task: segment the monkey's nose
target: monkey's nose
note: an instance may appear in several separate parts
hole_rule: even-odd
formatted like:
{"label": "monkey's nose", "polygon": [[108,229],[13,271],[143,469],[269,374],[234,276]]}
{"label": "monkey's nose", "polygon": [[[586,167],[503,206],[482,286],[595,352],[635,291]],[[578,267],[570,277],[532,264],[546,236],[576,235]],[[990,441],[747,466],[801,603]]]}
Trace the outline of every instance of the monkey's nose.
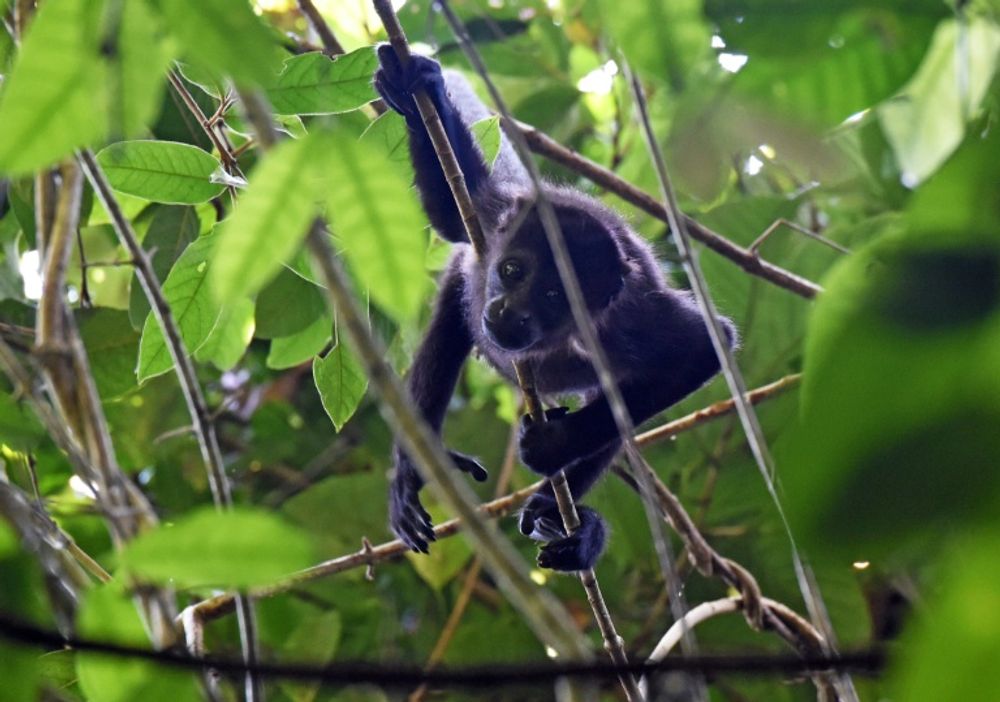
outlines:
{"label": "monkey's nose", "polygon": [[492,325],[509,325],[524,326],[530,321],[530,314],[526,312],[518,312],[507,305],[506,299],[502,298],[496,298],[488,304],[485,314],[486,322]]}

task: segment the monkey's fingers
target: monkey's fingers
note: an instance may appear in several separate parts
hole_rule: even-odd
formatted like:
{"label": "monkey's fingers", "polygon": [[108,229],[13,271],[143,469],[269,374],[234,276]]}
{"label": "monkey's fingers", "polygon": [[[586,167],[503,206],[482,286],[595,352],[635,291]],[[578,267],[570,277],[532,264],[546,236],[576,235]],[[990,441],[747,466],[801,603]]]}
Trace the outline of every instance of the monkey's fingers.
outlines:
{"label": "monkey's fingers", "polygon": [[472,478],[478,482],[484,482],[488,477],[488,472],[477,460],[470,456],[454,451],[449,451],[449,454],[452,458],[457,468],[461,471],[470,474]]}

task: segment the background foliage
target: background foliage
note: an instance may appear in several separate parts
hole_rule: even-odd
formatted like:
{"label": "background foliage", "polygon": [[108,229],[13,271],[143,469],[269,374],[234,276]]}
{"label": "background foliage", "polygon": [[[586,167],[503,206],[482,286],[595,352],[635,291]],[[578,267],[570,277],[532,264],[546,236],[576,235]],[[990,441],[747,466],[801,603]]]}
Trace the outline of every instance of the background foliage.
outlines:
{"label": "background foliage", "polygon": [[[688,215],[744,246],[781,217],[852,249],[846,257],[783,227],[761,249],[765,258],[822,284],[826,291],[813,303],[749,275],[710,251],[701,258],[717,304],[742,330],[740,364],[751,387],[803,370],[802,386],[759,407],[794,530],[813,565],[842,649],[893,640],[888,675],[856,682],[864,699],[976,699],[1000,685],[991,657],[1000,645],[996,544],[1000,534],[1000,142],[996,133],[1000,6],[991,1],[628,0],[454,2],[517,116],[653,194],[657,188],[621,73],[621,45],[648,88],[655,123]],[[152,501],[164,524],[116,553],[93,500],[10,383],[0,379],[0,472],[4,481],[36,496],[62,529],[116,577],[113,583],[88,589],[76,613],[77,634],[126,644],[148,642],[127,591],[138,580],[171,584],[182,607],[222,588],[270,584],[291,571],[391,538],[385,523],[390,436],[300,246],[313,217],[325,211],[357,290],[398,371],[406,370],[448,248],[432,237],[411,187],[402,120],[368,107],[380,24],[363,2],[316,2],[348,53],[333,62],[316,51],[304,18],[285,0],[43,0],[17,46],[11,0],[0,0],[7,22],[0,34],[0,173],[9,180],[9,208],[0,221],[0,333],[28,350],[39,292],[34,173],[92,146],[153,262],[210,402],[240,510],[216,516],[165,342],[103,208],[87,188],[68,292],[122,467]],[[450,612],[473,554],[458,537],[436,544],[432,554],[379,565],[371,583],[356,569],[259,602],[260,637],[267,660],[424,662]],[[802,611],[785,536],[734,418],[725,418],[646,451],[717,549],[750,568],[768,595]],[[194,679],[146,664],[22,648],[0,638],[0,700],[198,699]],[[598,570],[611,611],[634,656],[643,656],[670,623],[650,539],[634,493],[609,478],[588,499],[610,518],[613,537]],[[514,392],[475,359],[462,376],[445,428],[448,445],[481,457],[492,473],[480,496],[491,497],[516,413]],[[545,660],[543,647],[484,576],[444,658],[452,664]],[[0,610],[51,629],[56,623],[40,567],[10,522],[0,521]],[[290,138],[261,158],[229,93],[229,81],[263,90]],[[410,39],[451,67],[468,70],[447,27],[424,0],[409,0],[399,12]],[[781,643],[733,618],[712,620],[697,631],[702,652],[780,651]],[[807,699],[815,694],[806,682],[727,676],[711,681],[712,699]],[[226,136],[239,152],[238,169],[228,168],[165,78],[174,61],[184,84],[207,116],[223,110]],[[675,283],[684,285],[663,223],[600,191],[656,244]],[[273,684],[271,700],[383,699],[378,690]],[[578,582],[537,571],[546,582],[598,642]],[[208,628],[209,651],[236,654],[236,630],[229,617]],[[726,396],[717,380],[666,414],[675,418]],[[692,604],[725,595],[719,583],[688,574],[685,594]],[[549,699],[550,689],[491,692],[495,699]],[[485,150],[495,151],[498,125],[493,119],[475,130]],[[534,550],[507,517],[501,524],[529,560]],[[543,163],[550,177],[593,188],[566,169]],[[514,488],[532,480],[518,468]]]}

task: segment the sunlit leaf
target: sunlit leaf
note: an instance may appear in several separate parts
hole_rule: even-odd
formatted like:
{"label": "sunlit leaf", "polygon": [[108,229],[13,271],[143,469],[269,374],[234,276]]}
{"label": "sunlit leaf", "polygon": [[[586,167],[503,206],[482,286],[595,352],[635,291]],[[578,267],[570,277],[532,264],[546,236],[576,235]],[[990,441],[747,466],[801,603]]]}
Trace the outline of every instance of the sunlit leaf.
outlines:
{"label": "sunlit leaf", "polygon": [[97,153],[97,161],[105,172],[112,187],[122,192],[156,202],[183,204],[195,204],[207,201],[219,195],[224,189],[224,185],[211,182],[211,175],[221,167],[218,160],[201,149],[187,144],[157,141],[130,141],[113,144]]}
{"label": "sunlit leaf", "polygon": [[425,273],[426,235],[424,229],[426,221],[406,176],[383,154],[364,149],[349,133],[338,131],[327,136],[334,146],[325,169],[328,213],[334,228],[334,234],[343,245],[346,257],[361,282],[368,287],[373,299],[396,319],[412,319],[422,306],[428,283]]}
{"label": "sunlit leaf", "polygon": [[324,357],[315,357],[313,364],[314,381],[325,409],[338,432],[355,412],[367,389],[368,380],[360,364],[342,342],[336,346]]}
{"label": "sunlit leaf", "polygon": [[159,7],[172,32],[180,41],[186,54],[192,61],[230,75],[241,82],[253,84],[266,84],[275,71],[271,50],[274,44],[273,37],[247,2],[227,0],[160,0]]}
{"label": "sunlit leaf", "polygon": [[165,83],[165,73],[172,57],[169,45],[164,41],[160,20],[150,9],[147,2],[134,2],[123,2],[117,60],[110,63],[111,87],[110,134],[115,135],[133,135],[149,125],[155,118],[164,93]]}
{"label": "sunlit leaf", "polygon": [[250,175],[250,184],[241,197],[234,214],[223,223],[220,235],[219,256],[213,267],[212,281],[215,291],[225,301],[256,293],[271,279],[292,256],[308,232],[308,226],[317,212],[318,188],[316,182],[316,169],[330,165],[322,142],[311,135],[303,139],[283,141],[269,152]]}
{"label": "sunlit leaf", "polygon": [[[80,652],[77,657],[77,670],[80,686],[87,699],[96,702],[130,702],[141,699],[153,702],[195,702],[201,699],[195,674],[161,666],[153,662],[136,658],[111,656]],[[140,620],[132,598],[119,583],[113,582],[87,590],[79,612],[77,624],[79,635],[91,640],[129,646],[151,648],[146,629]]]}
{"label": "sunlit leaf", "polygon": [[372,85],[372,76],[377,65],[377,58],[371,47],[365,47],[333,59],[322,53],[307,53],[288,59],[280,76],[267,89],[267,94],[273,108],[278,114],[328,114],[353,110],[377,98]]}
{"label": "sunlit leaf", "polygon": [[182,586],[254,587],[271,583],[311,564],[314,557],[312,545],[306,535],[271,512],[241,508],[221,513],[210,507],[191,512],[175,522],[143,535],[131,542],[121,556],[122,565],[131,573],[154,582],[173,582]]}
{"label": "sunlit leaf", "polygon": [[[198,350],[213,330],[221,314],[221,308],[208,287],[207,277],[211,268],[212,252],[218,241],[218,235],[208,235],[193,242],[175,263],[163,284],[163,294],[169,304],[186,349],[189,354]],[[169,370],[174,364],[159,324],[151,312],[145,322],[140,343],[137,375],[140,382]]]}
{"label": "sunlit leaf", "polygon": [[98,58],[97,45],[100,39],[100,22],[103,3],[92,0],[51,0],[40,5],[37,15],[31,23],[13,70],[4,83],[0,101],[0,172],[24,173],[49,164],[71,153],[73,149],[96,141],[105,134],[107,127],[104,99],[106,92],[104,68]]}

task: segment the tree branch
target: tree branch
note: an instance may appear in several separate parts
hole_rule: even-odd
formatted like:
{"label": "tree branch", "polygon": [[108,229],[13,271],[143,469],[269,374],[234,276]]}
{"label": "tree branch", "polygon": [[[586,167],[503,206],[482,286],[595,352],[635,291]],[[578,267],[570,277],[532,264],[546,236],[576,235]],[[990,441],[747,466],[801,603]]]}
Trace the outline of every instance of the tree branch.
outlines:
{"label": "tree branch", "polygon": [[[79,159],[95,192],[111,217],[112,223],[121,243],[133,259],[137,276],[163,334],[164,340],[173,360],[175,372],[193,422],[193,429],[203,457],[214,502],[217,509],[224,510],[232,507],[232,497],[214,425],[198,381],[194,365],[188,354],[149,257],[140,244],[129,221],[122,211],[106,177],[89,149],[80,152]],[[252,605],[248,599],[237,595],[236,602],[243,659],[251,667],[258,659],[256,628]],[[258,680],[253,675],[246,679],[247,698],[251,702],[256,702],[263,699]]]}

